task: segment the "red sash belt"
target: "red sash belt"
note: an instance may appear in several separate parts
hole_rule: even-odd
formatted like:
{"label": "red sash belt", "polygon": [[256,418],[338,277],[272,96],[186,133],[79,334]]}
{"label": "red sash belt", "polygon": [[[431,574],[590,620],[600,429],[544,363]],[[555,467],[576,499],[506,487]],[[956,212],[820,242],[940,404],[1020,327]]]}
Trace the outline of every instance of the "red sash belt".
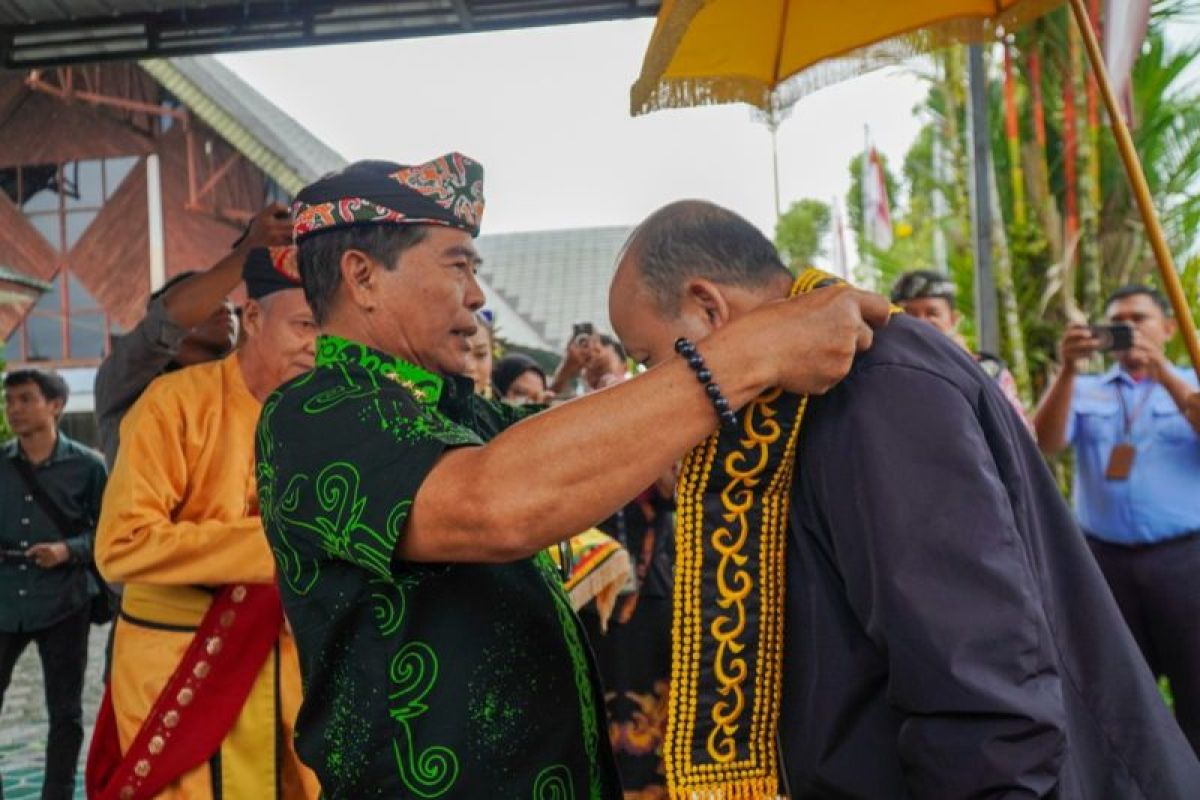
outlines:
{"label": "red sash belt", "polygon": [[148,800],[187,772],[207,761],[218,749],[236,721],[258,675],[276,643],[284,615],[275,585],[237,585],[222,587],[205,614],[185,654],[156,701],[126,753],[122,757],[110,687],[106,687],[87,760],[86,773],[87,796],[96,800]]}

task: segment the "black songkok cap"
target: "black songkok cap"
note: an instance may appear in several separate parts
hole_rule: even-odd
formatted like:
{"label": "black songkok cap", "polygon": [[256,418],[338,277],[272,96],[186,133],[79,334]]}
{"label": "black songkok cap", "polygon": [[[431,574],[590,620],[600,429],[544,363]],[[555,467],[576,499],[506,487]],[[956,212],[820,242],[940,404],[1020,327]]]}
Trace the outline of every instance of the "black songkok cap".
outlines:
{"label": "black songkok cap", "polygon": [[405,225],[421,224],[446,226],[466,231],[473,237],[478,235],[484,208],[483,185],[483,168],[479,163],[459,153],[451,153],[427,163],[413,166],[381,161],[362,161],[351,164],[339,172],[328,175],[301,190],[292,206],[295,239],[297,243],[314,234],[353,226],[382,224]]}
{"label": "black songkok cap", "polygon": [[243,277],[249,298],[257,300],[278,291],[301,288],[295,245],[265,248],[256,248],[250,251],[243,268]]}

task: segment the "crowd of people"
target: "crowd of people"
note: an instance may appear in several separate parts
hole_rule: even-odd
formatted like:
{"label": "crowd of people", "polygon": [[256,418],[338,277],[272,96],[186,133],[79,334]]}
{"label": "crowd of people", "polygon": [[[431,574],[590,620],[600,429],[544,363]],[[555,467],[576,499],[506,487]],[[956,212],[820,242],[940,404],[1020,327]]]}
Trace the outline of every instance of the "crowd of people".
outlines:
{"label": "crowd of people", "polygon": [[[43,798],[72,798],[83,735],[81,692],[91,624],[111,620],[103,697],[87,758],[86,791],[92,798],[324,798],[1013,797],[1190,799],[1200,796],[1200,581],[1200,397],[1195,376],[1165,357],[1174,328],[1169,306],[1151,286],[1124,287],[1107,300],[1105,326],[1070,326],[1062,336],[1059,367],[1036,410],[1025,408],[1001,359],[966,349],[952,280],[931,271],[905,273],[885,299],[810,270],[793,276],[762,233],[733,212],[698,200],[667,205],[637,227],[619,256],[610,294],[612,336],[581,320],[555,369],[522,352],[503,353],[475,271],[484,203],[481,165],[456,152],[420,166],[360,161],[303,189],[290,209],[268,205],[226,256],[209,269],[178,275],[151,295],[143,321],[113,344],[94,386],[100,454],[60,432],[68,387],[54,372],[24,367],[4,375],[5,409],[13,434],[0,465],[0,705],[21,652],[36,643],[44,672],[49,727]],[[1063,498],[1044,457],[1074,450],[1073,510]],[[229,296],[242,283],[246,299],[236,313]],[[1160,696],[1158,677],[1169,682],[1173,709]]]}

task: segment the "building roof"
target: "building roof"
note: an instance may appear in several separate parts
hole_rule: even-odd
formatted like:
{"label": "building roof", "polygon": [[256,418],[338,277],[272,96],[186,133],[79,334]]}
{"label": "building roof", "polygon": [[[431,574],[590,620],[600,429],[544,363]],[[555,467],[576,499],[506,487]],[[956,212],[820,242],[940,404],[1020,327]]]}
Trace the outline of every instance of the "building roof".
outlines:
{"label": "building roof", "polygon": [[[598,331],[610,331],[607,299],[609,286],[616,264],[616,257],[633,228],[626,226],[617,226],[487,235],[478,238],[477,246],[483,258],[480,275],[490,289],[508,305],[526,327],[541,339],[541,344],[530,343],[526,346],[560,352],[565,348],[575,322],[592,322]],[[497,322],[502,337],[508,337],[504,310],[497,308]]]}
{"label": "building roof", "polygon": [[655,15],[662,0],[336,0],[170,0],[8,0],[0,3],[0,67],[16,69],[92,61],[176,56],[239,50],[303,46],[595,21]]}
{"label": "building roof", "polygon": [[139,65],[182,103],[290,194],[295,194],[304,186],[325,174],[342,168],[347,163],[343,157],[314,136],[297,122],[226,67],[210,56],[144,60]]}
{"label": "building roof", "polygon": [[10,283],[39,293],[43,293],[49,291],[53,288],[52,284],[24,274],[8,267],[0,264],[0,283]]}

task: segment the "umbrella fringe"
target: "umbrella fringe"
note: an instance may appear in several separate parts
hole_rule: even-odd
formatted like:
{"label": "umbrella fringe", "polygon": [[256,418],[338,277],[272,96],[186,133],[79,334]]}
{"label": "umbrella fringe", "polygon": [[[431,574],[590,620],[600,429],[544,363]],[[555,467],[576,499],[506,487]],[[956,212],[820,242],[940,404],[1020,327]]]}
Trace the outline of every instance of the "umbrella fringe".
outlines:
{"label": "umbrella fringe", "polygon": [[898,64],[923,51],[906,37],[865,48],[849,55],[826,61],[805,69],[782,82],[772,90],[770,85],[755,78],[735,76],[661,78],[649,87],[635,85],[632,94],[633,101],[632,114],[636,116],[659,110],[744,102],[767,112],[784,112],[804,97],[830,85],[841,82],[874,70]]}
{"label": "umbrella fringe", "polygon": [[631,114],[636,116],[664,109],[743,102],[773,113],[785,111],[805,96],[825,87],[886,66],[894,66],[906,59],[950,44],[994,40],[1000,31],[1013,29],[1062,4],[1062,0],[1029,0],[989,18],[950,19],[836,56],[800,70],[774,87],[760,79],[736,75],[700,76],[666,76],[669,66],[695,17],[713,0],[677,0],[666,16],[660,16],[644,58],[641,74],[631,89]]}

